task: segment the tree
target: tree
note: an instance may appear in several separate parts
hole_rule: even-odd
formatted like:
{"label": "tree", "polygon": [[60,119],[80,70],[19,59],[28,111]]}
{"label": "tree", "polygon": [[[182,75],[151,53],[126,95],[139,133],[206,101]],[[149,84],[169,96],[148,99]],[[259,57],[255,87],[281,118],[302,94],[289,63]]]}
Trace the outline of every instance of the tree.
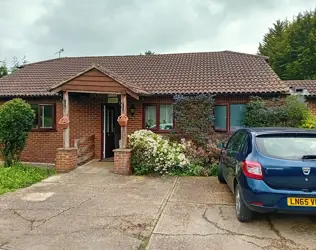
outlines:
{"label": "tree", "polygon": [[[156,53],[150,50],[146,50],[144,53],[144,55],[153,55]],[[143,55],[141,52],[140,55]]]}
{"label": "tree", "polygon": [[268,33],[264,36],[263,41],[259,44],[258,53],[269,57],[269,62],[271,66],[281,79],[288,80],[316,79],[316,9],[313,11],[300,13],[291,21],[283,21],[279,20],[274,23],[272,28],[270,28]]}
{"label": "tree", "polygon": [[145,53],[145,55],[154,55],[156,53],[150,50],[146,50]]}
{"label": "tree", "polygon": [[13,58],[13,67],[12,65],[10,72],[11,70],[11,74],[14,73],[19,70],[20,67],[27,63],[26,56],[24,56],[20,61],[16,56],[14,57]]}
{"label": "tree", "polygon": [[20,155],[25,146],[29,131],[31,130],[35,115],[30,105],[23,100],[18,98],[5,102],[0,108],[0,150],[2,157],[4,161],[4,166],[9,167],[20,159]]}
{"label": "tree", "polygon": [[2,78],[4,76],[8,75],[8,70],[7,66],[5,62],[1,62],[2,64],[0,66],[0,78]]}
{"label": "tree", "polygon": [[19,70],[20,67],[27,63],[26,56],[25,56],[20,60],[19,58],[15,56],[12,61],[12,67],[8,67],[6,61],[7,60],[1,61],[0,62],[0,78],[9,74],[12,74]]}

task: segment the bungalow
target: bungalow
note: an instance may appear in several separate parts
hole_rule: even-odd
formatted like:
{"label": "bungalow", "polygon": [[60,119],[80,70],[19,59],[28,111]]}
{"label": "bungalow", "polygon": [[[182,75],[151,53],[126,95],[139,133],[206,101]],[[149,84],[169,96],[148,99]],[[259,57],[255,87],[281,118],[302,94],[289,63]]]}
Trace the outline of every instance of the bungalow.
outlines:
{"label": "bungalow", "polygon": [[299,94],[305,96],[309,108],[314,115],[316,115],[316,80],[289,80],[283,82],[289,87],[291,95],[292,94]]}
{"label": "bungalow", "polygon": [[[2,102],[15,97],[21,97],[30,103],[36,114],[32,131],[29,136],[26,147],[22,154],[22,161],[34,162],[53,163],[61,161],[69,154],[73,156],[73,162],[80,161],[76,158],[79,153],[83,161],[89,158],[104,159],[113,156],[113,150],[117,148],[126,149],[127,135],[145,127],[158,133],[168,133],[175,125],[172,116],[173,95],[178,94],[192,95],[202,93],[211,93],[216,95],[215,121],[215,128],[220,131],[233,131],[241,125],[242,107],[249,99],[250,95],[257,95],[269,97],[282,95],[288,93],[288,88],[268,65],[266,57],[229,51],[217,52],[121,56],[68,57],[38,62],[25,65],[14,74],[0,79],[0,97]],[[117,121],[119,114],[126,114],[129,120],[126,127],[120,127]],[[82,152],[75,151],[74,146],[78,147],[82,143]],[[90,145],[87,140],[93,141]]]}

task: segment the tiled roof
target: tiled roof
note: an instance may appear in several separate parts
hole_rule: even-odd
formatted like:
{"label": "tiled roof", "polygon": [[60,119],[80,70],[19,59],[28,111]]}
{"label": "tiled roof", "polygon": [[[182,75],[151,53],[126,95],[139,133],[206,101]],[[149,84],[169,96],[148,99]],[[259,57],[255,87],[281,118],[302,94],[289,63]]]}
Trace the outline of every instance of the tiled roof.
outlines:
{"label": "tiled roof", "polygon": [[293,92],[297,92],[297,91],[301,92],[302,91],[304,95],[308,95],[315,96],[316,94],[316,80],[286,80],[288,81],[283,81],[291,90]]}
{"label": "tiled roof", "polygon": [[123,56],[74,57],[67,57],[39,62],[26,65],[16,73],[4,78],[0,78],[0,96],[15,96],[15,95],[26,96],[55,95],[49,90],[55,85],[67,80],[85,70],[93,65],[97,65],[102,69],[118,77],[128,85],[133,86],[150,94],[174,94],[181,93],[185,94],[204,93],[247,93],[251,94],[256,93],[280,93],[287,92],[288,88],[278,77],[266,62],[266,57],[227,51],[222,52],[212,52],[190,53],[145,55]]}

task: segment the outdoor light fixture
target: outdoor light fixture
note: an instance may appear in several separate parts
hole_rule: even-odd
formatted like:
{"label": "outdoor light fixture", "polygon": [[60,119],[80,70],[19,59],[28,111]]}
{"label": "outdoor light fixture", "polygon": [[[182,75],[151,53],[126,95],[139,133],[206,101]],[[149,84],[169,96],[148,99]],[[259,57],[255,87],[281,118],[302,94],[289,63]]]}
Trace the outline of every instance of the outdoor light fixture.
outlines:
{"label": "outdoor light fixture", "polygon": [[133,103],[130,108],[130,112],[131,116],[135,116],[134,115],[136,111],[135,105]]}

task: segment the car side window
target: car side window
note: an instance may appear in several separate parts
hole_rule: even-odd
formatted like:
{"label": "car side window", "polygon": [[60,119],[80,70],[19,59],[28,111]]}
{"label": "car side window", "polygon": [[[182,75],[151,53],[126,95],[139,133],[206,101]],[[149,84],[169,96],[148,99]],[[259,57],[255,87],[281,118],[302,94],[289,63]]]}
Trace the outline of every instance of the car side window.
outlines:
{"label": "car side window", "polygon": [[226,150],[230,151],[228,150],[232,150],[232,145],[233,145],[236,134],[234,134],[229,140],[227,144],[226,149]]}
{"label": "car side window", "polygon": [[242,152],[245,156],[246,155],[248,154],[249,144],[249,135],[245,134],[245,137],[243,145]]}
{"label": "car side window", "polygon": [[247,134],[241,131],[237,131],[229,141],[227,146],[227,150],[235,152],[243,152],[244,147],[247,140]]}

